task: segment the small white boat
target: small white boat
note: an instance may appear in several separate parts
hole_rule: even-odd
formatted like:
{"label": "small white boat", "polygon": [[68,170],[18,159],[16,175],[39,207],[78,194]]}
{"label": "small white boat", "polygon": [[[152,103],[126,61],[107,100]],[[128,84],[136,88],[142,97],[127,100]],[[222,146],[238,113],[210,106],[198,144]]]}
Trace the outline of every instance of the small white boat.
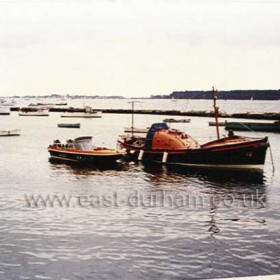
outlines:
{"label": "small white boat", "polygon": [[53,107],[54,105],[55,104],[47,103],[30,103],[28,106],[29,108],[32,107],[40,108],[49,109]]}
{"label": "small white boat", "polygon": [[102,111],[93,110],[91,107],[87,106],[85,108],[85,112],[66,112],[63,114],[61,114],[61,117],[78,118],[101,118],[102,116]]}
{"label": "small white boat", "polygon": [[0,137],[9,136],[18,136],[20,135],[20,131],[19,129],[16,129],[12,130],[0,130]]}
{"label": "small white boat", "polygon": [[19,112],[19,116],[49,116],[49,109],[43,108],[25,107],[27,108],[21,108]]}
{"label": "small white boat", "polygon": [[10,108],[8,107],[0,107],[0,115],[10,115]]}
{"label": "small white boat", "polygon": [[9,107],[14,106],[15,106],[15,102],[16,103],[13,99],[0,99],[0,106],[11,106]]}

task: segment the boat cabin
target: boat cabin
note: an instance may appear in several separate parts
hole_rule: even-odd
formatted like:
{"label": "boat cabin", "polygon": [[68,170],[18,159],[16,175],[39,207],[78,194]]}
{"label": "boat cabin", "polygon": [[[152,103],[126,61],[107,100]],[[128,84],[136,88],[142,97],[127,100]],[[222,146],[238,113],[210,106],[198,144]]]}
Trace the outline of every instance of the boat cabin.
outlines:
{"label": "boat cabin", "polygon": [[92,137],[90,136],[86,136],[84,137],[79,137],[73,140],[71,139],[67,140],[65,146],[61,144],[62,143],[58,140],[55,140],[53,145],[59,147],[64,147],[70,149],[86,151],[89,151],[93,150]]}

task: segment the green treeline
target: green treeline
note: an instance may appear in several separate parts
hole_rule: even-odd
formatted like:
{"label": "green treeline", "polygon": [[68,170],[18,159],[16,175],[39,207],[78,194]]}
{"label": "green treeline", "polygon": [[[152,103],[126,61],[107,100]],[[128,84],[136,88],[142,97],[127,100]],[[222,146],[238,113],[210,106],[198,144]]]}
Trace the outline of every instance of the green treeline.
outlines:
{"label": "green treeline", "polygon": [[[216,96],[220,99],[239,100],[280,100],[280,90],[233,90],[229,91],[218,91]],[[208,99],[212,99],[212,91],[174,91],[174,92],[168,95],[152,95],[151,98],[156,99]]]}

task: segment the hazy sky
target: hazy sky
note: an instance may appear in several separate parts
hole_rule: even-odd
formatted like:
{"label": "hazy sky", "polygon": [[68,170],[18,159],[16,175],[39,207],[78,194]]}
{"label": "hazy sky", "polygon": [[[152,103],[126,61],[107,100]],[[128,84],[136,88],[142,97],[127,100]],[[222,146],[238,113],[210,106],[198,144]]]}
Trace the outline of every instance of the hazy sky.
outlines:
{"label": "hazy sky", "polygon": [[258,0],[100,0],[0,0],[0,95],[60,93],[137,96],[148,96],[152,94],[168,94],[176,90],[210,90],[213,85],[219,89],[280,89],[280,1]]}

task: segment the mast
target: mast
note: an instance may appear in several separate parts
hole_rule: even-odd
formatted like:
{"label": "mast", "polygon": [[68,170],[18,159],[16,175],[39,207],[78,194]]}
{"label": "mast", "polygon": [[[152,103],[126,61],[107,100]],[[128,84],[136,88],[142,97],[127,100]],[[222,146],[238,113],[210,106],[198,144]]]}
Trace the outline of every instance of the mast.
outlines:
{"label": "mast", "polygon": [[214,87],[212,87],[212,91],[213,101],[214,105],[213,103],[215,117],[216,131],[217,135],[217,139],[220,139],[219,126],[218,119],[219,111],[219,107],[217,106],[216,105],[217,96],[216,95],[217,89],[216,91]]}
{"label": "mast", "polygon": [[129,102],[127,102],[132,104],[132,115],[131,124],[132,138],[134,135],[134,104],[136,103],[140,103],[140,101],[133,101]]}
{"label": "mast", "polygon": [[131,127],[132,131],[132,138],[134,135],[134,104],[135,104],[133,100],[132,105],[132,129]]}

